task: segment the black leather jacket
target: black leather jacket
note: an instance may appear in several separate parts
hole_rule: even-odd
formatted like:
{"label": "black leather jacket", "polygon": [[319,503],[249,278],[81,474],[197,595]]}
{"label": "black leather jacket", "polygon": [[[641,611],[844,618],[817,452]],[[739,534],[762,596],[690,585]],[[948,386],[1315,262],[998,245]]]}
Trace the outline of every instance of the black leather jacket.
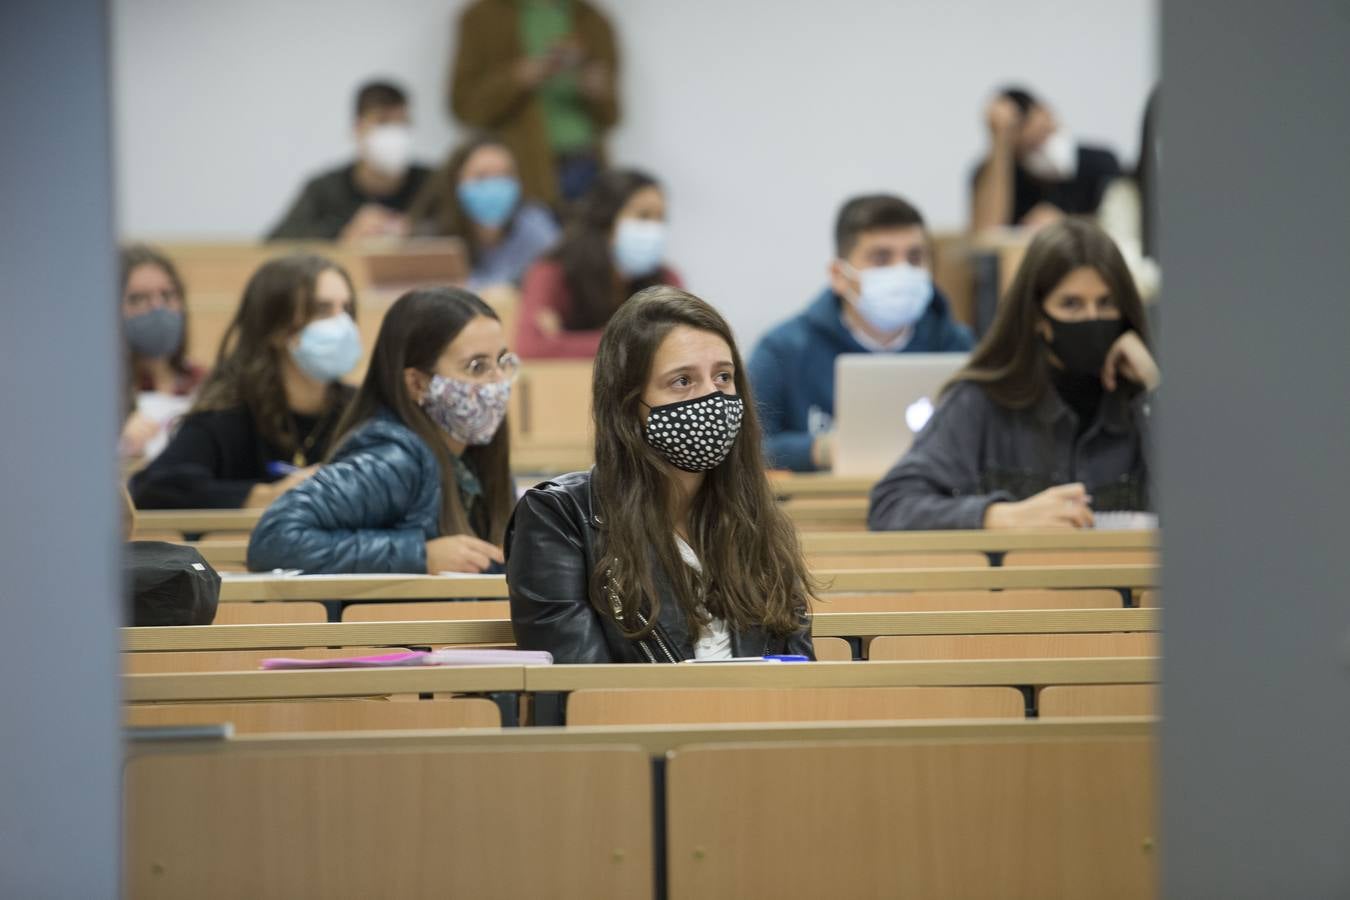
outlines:
{"label": "black leather jacket", "polygon": [[[516,643],[522,649],[550,651],[557,663],[677,662],[694,657],[694,642],[669,582],[659,570],[652,574],[662,597],[661,613],[650,636],[639,642],[627,639],[611,617],[601,615],[589,601],[590,578],[598,556],[600,525],[593,508],[590,472],[578,472],[544,482],[527,492],[517,506],[505,538],[506,570]],[[808,625],[788,638],[772,637],[759,627],[731,634],[733,656],[800,654],[815,659]]]}

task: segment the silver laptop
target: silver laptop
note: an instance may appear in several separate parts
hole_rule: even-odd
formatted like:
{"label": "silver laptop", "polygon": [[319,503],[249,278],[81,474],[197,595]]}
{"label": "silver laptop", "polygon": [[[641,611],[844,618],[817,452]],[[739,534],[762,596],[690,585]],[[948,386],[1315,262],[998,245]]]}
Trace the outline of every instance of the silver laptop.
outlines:
{"label": "silver laptop", "polygon": [[940,389],[969,360],[967,353],[866,353],[841,355],[836,358],[834,424],[835,432],[834,473],[849,476],[880,476],[899,460],[912,444],[915,435],[924,427],[936,406]]}

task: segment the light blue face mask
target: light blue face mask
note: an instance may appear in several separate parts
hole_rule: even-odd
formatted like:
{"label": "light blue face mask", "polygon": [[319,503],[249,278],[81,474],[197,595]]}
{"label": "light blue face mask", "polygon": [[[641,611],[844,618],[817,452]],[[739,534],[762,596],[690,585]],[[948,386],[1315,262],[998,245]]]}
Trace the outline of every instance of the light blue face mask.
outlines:
{"label": "light blue face mask", "polygon": [[612,249],[615,265],[624,276],[631,279],[651,274],[659,268],[664,257],[667,229],[664,222],[629,218],[619,219],[616,229]]}
{"label": "light blue face mask", "polygon": [[894,332],[914,324],[924,314],[933,297],[933,285],[930,273],[925,269],[905,263],[864,269],[859,272],[844,262],[848,270],[847,274],[859,280],[860,292],[853,305],[867,322],[881,332]]}
{"label": "light blue face mask", "polygon": [[521,194],[520,184],[516,179],[508,176],[495,176],[463,182],[457,188],[457,197],[466,214],[477,224],[484,227],[497,228],[507,221],[518,204]]}
{"label": "light blue face mask", "polygon": [[338,315],[313,321],[302,329],[299,340],[290,350],[292,359],[305,374],[317,381],[328,382],[335,381],[351,372],[359,360],[362,350],[358,329],[350,315],[344,312]]}

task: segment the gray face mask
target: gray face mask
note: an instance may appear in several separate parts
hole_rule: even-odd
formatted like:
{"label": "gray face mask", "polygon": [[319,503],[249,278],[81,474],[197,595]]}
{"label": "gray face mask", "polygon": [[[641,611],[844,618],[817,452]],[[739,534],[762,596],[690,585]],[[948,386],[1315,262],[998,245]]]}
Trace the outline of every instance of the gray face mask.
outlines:
{"label": "gray face mask", "polygon": [[182,312],[163,308],[158,308],[126,318],[124,322],[124,330],[128,343],[135,354],[148,358],[163,358],[171,355],[181,346],[184,330],[184,318]]}

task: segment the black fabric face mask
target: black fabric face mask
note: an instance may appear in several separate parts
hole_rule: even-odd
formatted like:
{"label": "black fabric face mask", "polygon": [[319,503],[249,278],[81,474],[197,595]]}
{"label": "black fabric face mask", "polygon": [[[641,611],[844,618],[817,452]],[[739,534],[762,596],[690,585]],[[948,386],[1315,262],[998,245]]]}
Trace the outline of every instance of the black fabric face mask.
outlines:
{"label": "black fabric face mask", "polygon": [[1107,354],[1114,343],[1128,328],[1124,319],[1096,319],[1073,322],[1063,322],[1046,315],[1053,336],[1048,343],[1050,348],[1063,364],[1067,372],[1078,375],[1100,377]]}

